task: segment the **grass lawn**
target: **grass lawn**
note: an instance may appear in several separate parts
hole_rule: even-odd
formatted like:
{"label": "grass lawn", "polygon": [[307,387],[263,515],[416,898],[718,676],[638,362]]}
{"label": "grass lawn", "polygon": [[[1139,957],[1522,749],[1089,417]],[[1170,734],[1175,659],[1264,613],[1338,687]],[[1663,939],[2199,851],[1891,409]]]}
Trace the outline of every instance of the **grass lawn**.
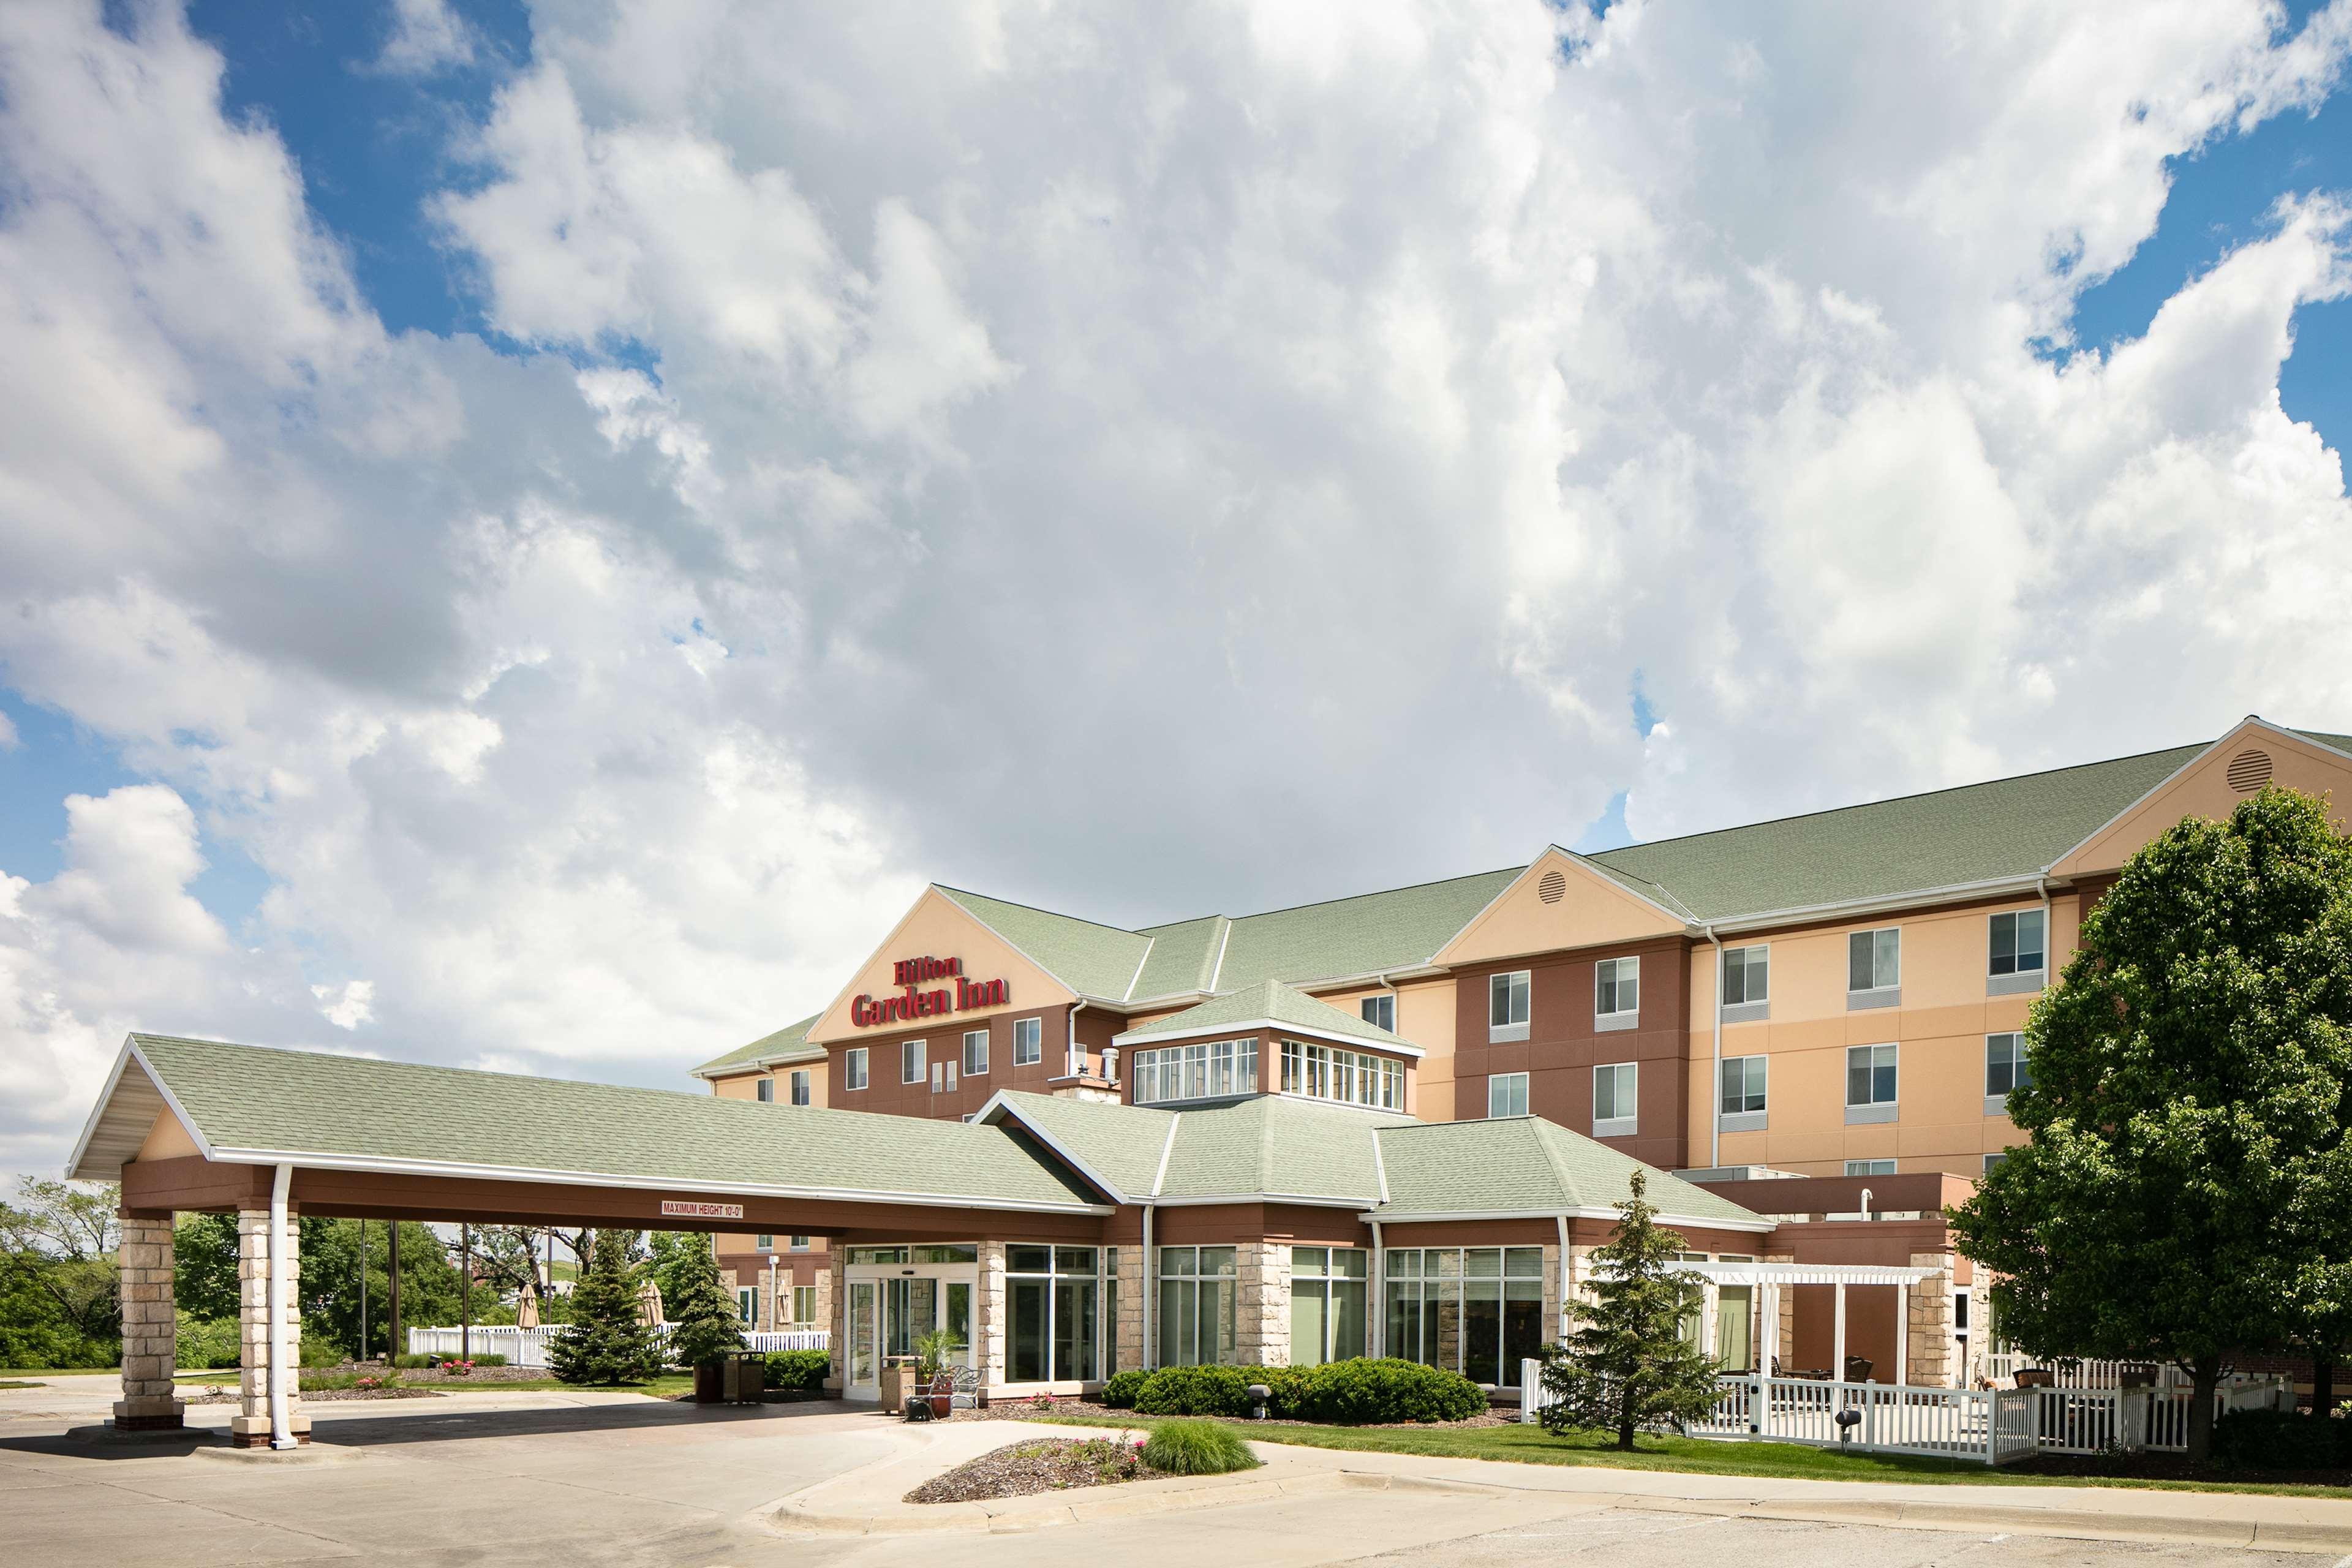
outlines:
{"label": "grass lawn", "polygon": [[11,1378],[34,1379],[47,1379],[67,1376],[118,1376],[120,1368],[113,1366],[99,1367],[53,1368],[0,1368],[0,1373]]}
{"label": "grass lawn", "polygon": [[[1796,1444],[1721,1441],[1643,1435],[1632,1454],[1616,1450],[1613,1435],[1592,1433],[1554,1436],[1538,1426],[1410,1428],[1332,1426],[1276,1422],[1234,1422],[1250,1439],[1348,1451],[1373,1451],[1502,1461],[1803,1479],[1973,1485],[2088,1485],[2166,1489],[2254,1492],[2344,1498],[2347,1489],[2319,1485],[2036,1474],[2029,1470],[1935,1458],[1852,1453]],[[1154,1419],[1049,1414],[1032,1418],[1073,1425],[1148,1426]]]}

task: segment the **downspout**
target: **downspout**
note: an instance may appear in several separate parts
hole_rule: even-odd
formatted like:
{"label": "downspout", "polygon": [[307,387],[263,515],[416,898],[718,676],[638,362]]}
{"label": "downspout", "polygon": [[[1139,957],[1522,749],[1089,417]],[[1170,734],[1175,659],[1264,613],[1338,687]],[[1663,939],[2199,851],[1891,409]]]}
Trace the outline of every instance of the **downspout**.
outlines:
{"label": "downspout", "polygon": [[1709,1169],[1720,1170],[1719,1153],[1723,1009],[1723,949],[1710,923],[1701,929],[1713,945],[1716,958],[1716,972],[1713,982],[1714,1016],[1713,1037],[1713,1074],[1707,1093],[1710,1141]]}
{"label": "downspout", "polygon": [[268,1398],[271,1430],[270,1447],[275,1450],[293,1449],[298,1445],[290,1431],[287,1386],[288,1358],[287,1321],[289,1289],[287,1265],[290,1241],[288,1224],[289,1199],[293,1165],[281,1163],[275,1167],[270,1201],[270,1232],[267,1278],[268,1369]]}
{"label": "downspout", "polygon": [[1155,1364],[1156,1337],[1155,1333],[1156,1279],[1153,1243],[1155,1205],[1147,1203],[1141,1205],[1142,1222],[1141,1313],[1143,1332],[1142,1364],[1144,1371],[1151,1370]]}
{"label": "downspout", "polygon": [[2052,898],[2048,889],[2046,876],[2037,876],[2036,885],[2044,918],[2044,937],[2043,971],[2046,989],[2055,971],[2054,935]]}
{"label": "downspout", "polygon": [[1087,1003],[1078,999],[1070,1009],[1067,1016],[1068,1042],[1066,1056],[1066,1070],[1071,1078],[1082,1078],[1084,1074],[1076,1035],[1076,1022],[1078,1014],[1086,1009]]}
{"label": "downspout", "polygon": [[1864,1186],[1860,1193],[1860,1213],[1862,1220],[1868,1221],[1871,1217],[1871,1205],[1874,1194],[1870,1188]]}
{"label": "downspout", "polygon": [[1385,1250],[1381,1220],[1368,1216],[1373,1242],[1372,1278],[1372,1301],[1370,1306],[1371,1353],[1377,1359],[1388,1354],[1385,1338]]}

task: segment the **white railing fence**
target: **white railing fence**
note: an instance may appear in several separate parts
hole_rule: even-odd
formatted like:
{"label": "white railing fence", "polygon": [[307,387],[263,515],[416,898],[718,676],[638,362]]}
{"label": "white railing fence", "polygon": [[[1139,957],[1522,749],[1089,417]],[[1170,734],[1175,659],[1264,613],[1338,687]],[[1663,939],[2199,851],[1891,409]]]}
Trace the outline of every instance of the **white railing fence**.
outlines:
{"label": "white railing fence", "polygon": [[[470,1330],[470,1351],[476,1355],[503,1355],[509,1365],[540,1368],[548,1367],[547,1344],[557,1325],[521,1328],[512,1325],[477,1325]],[[829,1349],[829,1331],[821,1329],[744,1332],[745,1350],[765,1353],[787,1351]],[[469,1334],[459,1327],[439,1326],[407,1330],[408,1354],[465,1355]],[[666,1340],[668,1324],[655,1325],[655,1334]]]}
{"label": "white railing fence", "polygon": [[[1718,1402],[1709,1415],[1685,1428],[1689,1436],[1725,1440],[1779,1441],[1829,1447],[1843,1445],[1853,1450],[1945,1458],[1997,1465],[2042,1454],[2096,1454],[2115,1449],[2186,1450],[2190,1389],[2043,1388],[1976,1390],[1748,1376],[1721,1378]],[[2217,1390],[2216,1415],[2238,1408],[2294,1408],[2294,1392],[2280,1379]],[[1521,1421],[1536,1423],[1552,1399],[1542,1384],[1539,1361],[1523,1362]],[[1853,1420],[1841,1428],[1840,1413],[1851,1413]]]}

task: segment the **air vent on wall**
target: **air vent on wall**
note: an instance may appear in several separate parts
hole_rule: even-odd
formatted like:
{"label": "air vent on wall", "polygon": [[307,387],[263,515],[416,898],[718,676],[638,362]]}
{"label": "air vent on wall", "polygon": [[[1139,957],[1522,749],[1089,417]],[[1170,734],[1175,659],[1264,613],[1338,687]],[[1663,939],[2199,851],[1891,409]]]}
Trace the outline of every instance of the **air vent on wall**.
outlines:
{"label": "air vent on wall", "polygon": [[2249,749],[2237,754],[2229,763],[2225,776],[2231,788],[2241,794],[2252,794],[2270,782],[2273,774],[2273,760],[2265,751]]}
{"label": "air vent on wall", "polygon": [[1538,879],[1538,894],[1540,900],[1547,904],[1559,903],[1564,896],[1567,885],[1564,874],[1556,868],[1548,871]]}

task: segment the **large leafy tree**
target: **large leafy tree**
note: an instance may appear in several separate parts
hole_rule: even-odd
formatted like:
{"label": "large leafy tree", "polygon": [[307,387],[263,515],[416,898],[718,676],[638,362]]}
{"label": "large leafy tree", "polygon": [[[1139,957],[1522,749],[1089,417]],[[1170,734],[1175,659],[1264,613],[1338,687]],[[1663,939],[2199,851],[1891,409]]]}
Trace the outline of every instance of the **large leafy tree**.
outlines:
{"label": "large leafy tree", "polygon": [[640,1267],[634,1258],[635,1237],[627,1232],[599,1231],[590,1249],[590,1260],[572,1293],[571,1323],[549,1340],[550,1365],[561,1381],[578,1384],[636,1383],[650,1377],[658,1367],[659,1351],[655,1334],[639,1315]]}
{"label": "large leafy tree", "polygon": [[109,1365],[119,1354],[120,1296],[115,1251],[118,1243],[117,1196],[113,1188],[24,1178],[12,1203],[0,1203],[0,1365]]}
{"label": "large leafy tree", "polygon": [[2352,1159],[2345,1135],[2352,1092],[2352,843],[2332,825],[2322,801],[2272,787],[2239,805],[2226,824],[2187,818],[2137,852],[2086,920],[2061,984],[2036,1004],[2026,1029],[2033,1083],[2011,1094],[2008,1113],[2028,1137],[1951,1216],[1961,1247],[1995,1275],[1990,1292],[2002,1333],[2036,1355],[2172,1360],[2192,1375],[2189,1454],[2200,1462],[2210,1454],[2214,1387],[2230,1353],[2289,1342],[2328,1343],[2342,1333],[2352,1285]]}
{"label": "large leafy tree", "polygon": [[1662,1421],[1685,1421],[1704,1415],[1717,1401],[1717,1363],[1685,1334],[1685,1325],[1703,1307],[1705,1286],[1699,1275],[1676,1266],[1676,1255],[1688,1245],[1680,1234],[1655,1223],[1656,1208],[1646,1200],[1644,1173],[1635,1170],[1615,1235],[1591,1255],[1594,1268],[1590,1302],[1571,1299],[1568,1310],[1580,1325],[1559,1345],[1548,1350],[1540,1375],[1550,1401],[1539,1414],[1548,1431],[1614,1429],[1620,1450],[1632,1450],[1638,1427]]}
{"label": "large leafy tree", "polygon": [[670,1282],[663,1287],[670,1323],[669,1357],[677,1365],[692,1368],[742,1349],[743,1342],[736,1310],[724,1288],[709,1236],[688,1235],[685,1247],[677,1247]]}

